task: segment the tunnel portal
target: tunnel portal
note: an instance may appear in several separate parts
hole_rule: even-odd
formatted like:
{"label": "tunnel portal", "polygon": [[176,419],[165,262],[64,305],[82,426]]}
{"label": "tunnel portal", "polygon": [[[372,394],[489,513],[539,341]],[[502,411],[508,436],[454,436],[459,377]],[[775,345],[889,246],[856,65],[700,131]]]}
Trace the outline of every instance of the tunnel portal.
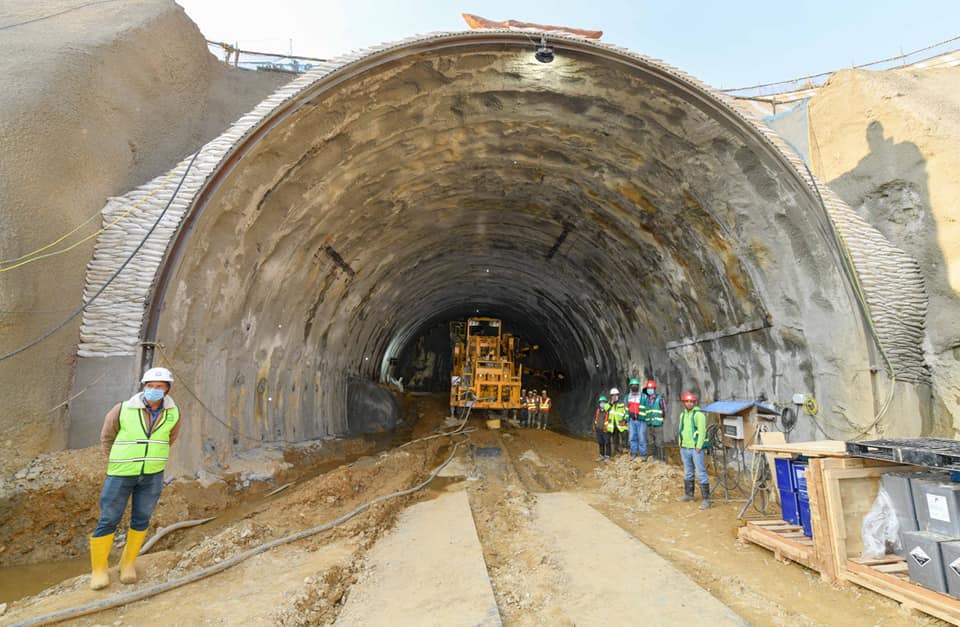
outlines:
{"label": "tunnel portal", "polygon": [[[596,394],[633,376],[654,377],[670,399],[690,388],[703,398],[788,399],[795,393],[811,394],[853,426],[870,420],[876,407],[870,369],[876,355],[851,278],[821,197],[776,144],[719,95],[662,64],[606,45],[553,35],[554,62],[539,63],[524,33],[482,31],[424,38],[379,49],[307,82],[227,150],[196,192],[159,266],[140,337],[164,343],[171,365],[239,428],[265,440],[314,438],[364,429],[348,417],[348,399],[380,394],[394,365],[451,320],[479,314],[503,318],[519,335],[542,345],[541,364],[566,374],[554,404],[567,429],[585,430]],[[224,427],[208,420],[190,429],[191,450],[230,439]],[[797,427],[813,437],[812,423]]]}

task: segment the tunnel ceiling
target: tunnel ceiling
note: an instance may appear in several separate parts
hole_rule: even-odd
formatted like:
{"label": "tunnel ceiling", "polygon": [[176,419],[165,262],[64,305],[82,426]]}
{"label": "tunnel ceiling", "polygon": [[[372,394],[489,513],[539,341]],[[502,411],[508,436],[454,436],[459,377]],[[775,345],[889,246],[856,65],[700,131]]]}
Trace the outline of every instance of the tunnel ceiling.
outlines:
{"label": "tunnel ceiling", "polygon": [[[570,51],[548,65],[536,62],[526,46],[481,46],[474,50],[416,55],[381,66],[345,84],[305,99],[237,164],[203,211],[211,215],[197,241],[208,253],[189,257],[191,291],[217,290],[215,301],[236,307],[223,311],[195,298],[187,318],[209,328],[208,317],[222,318],[214,327],[270,302],[276,310],[267,315],[319,352],[355,347],[354,366],[371,375],[386,353],[442,313],[474,304],[485,312],[518,311],[540,328],[551,345],[568,347],[566,369],[577,371],[587,364],[622,362],[630,357],[616,337],[655,346],[703,332],[765,320],[767,311],[750,275],[764,238],[751,236],[740,242],[738,215],[776,202],[781,212],[794,208],[797,191],[778,179],[732,131],[661,83],[619,64]],[[343,318],[315,316],[332,301]]]}
{"label": "tunnel ceiling", "polygon": [[[539,64],[524,33],[460,33],[384,49],[318,78],[301,79],[249,133],[229,140],[231,146],[196,193],[162,265],[144,336],[168,341],[181,367],[213,378],[214,389],[255,380],[268,387],[316,390],[286,394],[302,410],[319,401],[319,381],[346,376],[379,379],[386,361],[432,324],[472,309],[526,320],[555,349],[563,369],[586,383],[639,370],[666,372],[665,346],[693,346],[680,360],[716,379],[725,377],[701,338],[761,329],[762,351],[791,353],[812,384],[817,359],[836,364],[837,354],[867,360],[861,319],[824,211],[797,171],[762,134],[702,88],[659,64],[575,38],[550,36],[558,54],[553,64]],[[326,394],[325,412],[337,412],[339,401]],[[833,347],[816,358],[806,354],[820,345]],[[772,355],[761,368],[778,368]],[[254,402],[240,394],[238,407]]]}

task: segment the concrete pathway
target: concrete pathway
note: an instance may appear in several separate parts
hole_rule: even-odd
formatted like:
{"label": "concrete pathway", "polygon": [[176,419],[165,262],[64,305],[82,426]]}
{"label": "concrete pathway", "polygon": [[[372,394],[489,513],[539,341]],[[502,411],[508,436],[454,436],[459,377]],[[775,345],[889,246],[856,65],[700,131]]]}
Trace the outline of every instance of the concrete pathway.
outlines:
{"label": "concrete pathway", "polygon": [[554,557],[557,566],[563,571],[564,589],[559,591],[557,602],[566,617],[577,625],[626,625],[630,624],[738,626],[748,624],[713,596],[639,541],[573,494],[563,493],[537,494],[536,523],[543,531],[548,542],[557,547]]}
{"label": "concrete pathway", "polygon": [[461,491],[443,495],[433,500],[413,505],[401,514],[397,527],[371,549],[361,579],[351,589],[345,606],[335,624],[347,626],[411,626],[500,625],[501,621],[489,579],[466,493]]}

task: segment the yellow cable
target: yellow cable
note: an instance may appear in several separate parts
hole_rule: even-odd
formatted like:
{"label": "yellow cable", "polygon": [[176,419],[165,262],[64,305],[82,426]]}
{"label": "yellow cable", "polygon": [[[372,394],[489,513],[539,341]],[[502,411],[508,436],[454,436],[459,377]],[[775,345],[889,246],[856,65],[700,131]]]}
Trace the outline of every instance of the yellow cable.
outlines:
{"label": "yellow cable", "polygon": [[0,265],[15,264],[0,268],[0,273],[10,271],[24,266],[39,260],[56,256],[67,252],[97,236],[118,223],[125,218],[145,201],[151,198],[161,190],[174,174],[173,169],[150,193],[133,203],[117,218],[93,233],[62,249],[42,255],[37,254],[61,242],[76,232],[84,225],[96,216],[100,215],[101,211],[89,217],[71,231],[52,242],[31,252],[14,259],[0,261]]}

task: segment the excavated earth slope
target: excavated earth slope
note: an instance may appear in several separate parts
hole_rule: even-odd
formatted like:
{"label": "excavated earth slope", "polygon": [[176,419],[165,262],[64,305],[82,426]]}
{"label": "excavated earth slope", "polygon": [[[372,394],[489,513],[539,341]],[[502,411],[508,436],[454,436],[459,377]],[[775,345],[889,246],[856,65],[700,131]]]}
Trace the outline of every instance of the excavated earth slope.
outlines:
{"label": "excavated earth slope", "polygon": [[[75,236],[46,252],[62,249],[100,227],[99,211],[108,197],[118,195],[166,170],[173,162],[197,148],[291,77],[285,74],[234,71],[209,54],[201,32],[172,0],[85,3],[60,0],[11,0],[0,7],[0,141],[0,260],[15,259],[52,241],[92,217]],[[52,337],[20,355],[0,362],[0,443],[6,452],[0,457],[1,471],[18,469],[34,455],[66,446],[68,406],[62,404],[70,394],[80,319],[76,319]],[[91,239],[70,251],[0,275],[0,355],[12,351],[52,327],[80,305],[86,265],[94,247]]]}
{"label": "excavated earth slope", "polygon": [[960,410],[960,175],[960,67],[922,70],[907,69],[876,72],[846,70],[835,74],[809,104],[811,161],[816,174],[862,216],[918,262],[923,273],[930,302],[924,347],[932,375],[935,402],[944,404],[932,413],[943,421],[929,428],[952,437],[956,432]]}

